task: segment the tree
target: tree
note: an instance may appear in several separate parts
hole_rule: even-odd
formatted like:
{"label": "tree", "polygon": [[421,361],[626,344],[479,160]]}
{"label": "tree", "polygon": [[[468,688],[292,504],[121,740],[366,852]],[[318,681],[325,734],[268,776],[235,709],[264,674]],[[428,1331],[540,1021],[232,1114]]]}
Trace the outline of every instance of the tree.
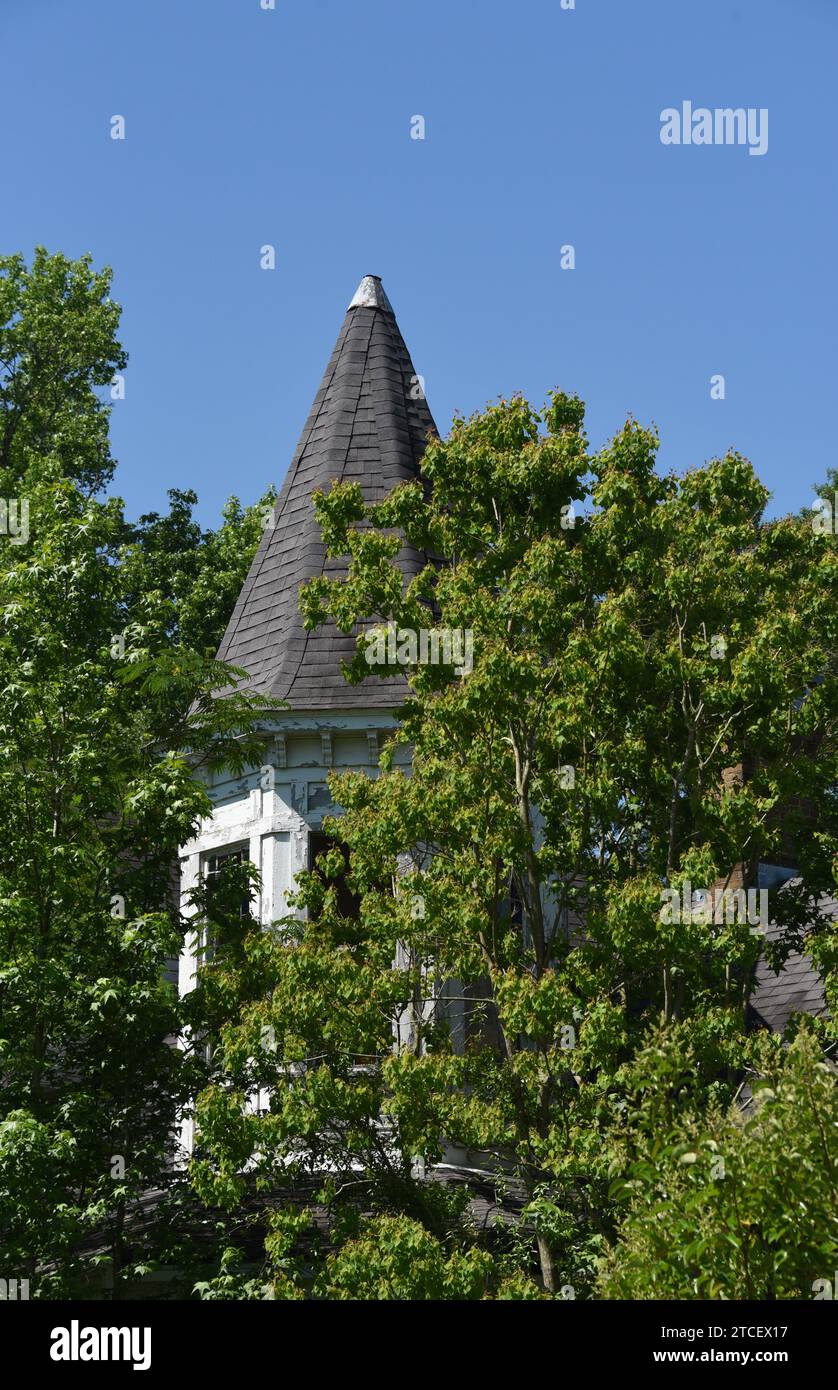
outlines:
{"label": "tree", "polygon": [[198,499],[195,491],[169,490],[170,509],[168,515],[150,513],[140,517],[138,524],[126,527],[125,549],[122,556],[127,602],[139,602],[145,592],[156,591],[169,606],[168,637],[211,659],[217,651],[276,495],[271,487],[257,504],[243,508],[237,497],[231,497],[223,509],[221,526],[216,530],[204,530],[191,515]]}
{"label": "tree", "polygon": [[75,482],[86,496],[98,491],[111,479],[114,466],[108,438],[109,409],[100,392],[126,364],[127,358],[115,336],[120,310],[110,297],[111,271],[92,271],[90,255],[73,261],[38,247],[29,269],[21,255],[0,257],[0,496],[16,496],[19,483],[58,474]]}
{"label": "tree", "polygon": [[[0,535],[0,1249],[4,1273],[41,1274],[34,1287],[40,1294],[68,1289],[93,1245],[108,1258],[119,1294],[126,1209],[138,1195],[161,1184],[170,1164],[175,1109],[188,1098],[190,1082],[182,1053],[172,1045],[180,1026],[174,989],[164,978],[167,962],[180,951],[183,933],[172,877],[178,849],[210,806],[193,773],[197,762],[241,764],[257,749],[248,733],[256,706],[245,697],[213,698],[231,672],[205,656],[218,612],[209,605],[196,645],[189,641],[194,586],[209,592],[208,573],[228,541],[196,536],[193,590],[181,577],[190,557],[182,553],[164,573],[155,541],[163,523],[149,517],[138,530],[127,527],[119,501],[95,496],[113,472],[108,445],[108,406],[96,392],[126,360],[114,336],[120,309],[108,298],[109,274],[38,251],[30,271],[19,256],[0,261],[0,451],[3,487],[14,492],[27,528]],[[253,542],[251,518],[234,504],[227,521],[244,550]]]}
{"label": "tree", "polygon": [[618,1189],[628,1202],[617,1240],[608,1249],[597,1287],[598,1296],[613,1299],[812,1299],[821,1280],[832,1281],[838,1255],[838,1162],[835,1140],[838,1129],[838,1091],[833,1074],[808,1030],[802,1031],[786,1051],[777,1037],[760,1036],[752,1050],[754,1093],[746,1111],[712,1107],[665,1117],[666,1099],[685,1078],[688,1043],[678,1050],[663,1036],[637,1060],[637,1153]]}
{"label": "tree", "polygon": [[[348,578],[312,580],[302,602],[310,627],[331,616],[344,631],[363,625],[349,679],[406,672],[412,689],[394,742],[410,749],[410,777],[385,753],[381,776],[331,775],[332,796],[344,813],[330,827],[349,852],[349,884],[362,899],[358,921],[340,914],[337,892],[304,875],[300,895],[310,917],[246,939],[226,982],[229,1003],[244,961],[262,973],[263,990],[219,1029],[219,1079],[199,1100],[201,1151],[194,1178],[202,1196],[235,1205],[243,1196],[245,1157],[255,1154],[254,1180],[281,1203],[305,1175],[337,1245],[377,1215],[409,1215],[452,1252],[476,1237],[465,1210],[441,1212],[437,1184],[420,1180],[452,1144],[507,1172],[524,1211],[493,1229],[489,1245],[527,1278],[534,1240],[541,1284],[550,1293],[590,1291],[621,1214],[609,1192],[626,1158],[631,1066],[661,1026],[675,1037],[687,1024],[694,1069],[693,1107],[732,1102],[747,1058],[747,1005],[761,938],[743,912],[665,911],[687,888],[731,885],[795,840],[803,881],[774,965],[799,943],[814,897],[833,884],[836,684],[827,659],[835,634],[836,557],[799,521],[761,522],[767,495],[748,462],[734,453],[678,478],[655,470],[657,437],[630,420],[599,455],[588,456],[581,401],[556,393],[540,416],[521,398],[503,401],[428,444],[423,483],[402,484],[385,502],[367,507],[356,484],[337,485],[315,501],[329,554],[349,556]],[[427,660],[431,629],[473,640],[473,663]],[[400,534],[436,559],[405,586],[395,563]],[[247,1113],[246,1096],[268,1087],[270,1114]],[[336,850],[324,867],[336,877],[345,865]],[[835,942],[821,923],[823,960]]]}

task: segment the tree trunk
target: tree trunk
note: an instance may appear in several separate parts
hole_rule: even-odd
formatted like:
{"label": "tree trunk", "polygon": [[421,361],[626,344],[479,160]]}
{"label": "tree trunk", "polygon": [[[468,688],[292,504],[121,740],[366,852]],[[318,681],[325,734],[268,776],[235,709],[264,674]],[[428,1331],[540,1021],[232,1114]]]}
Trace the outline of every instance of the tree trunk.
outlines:
{"label": "tree trunk", "polygon": [[537,1235],[537,1241],[542,1280],[546,1291],[554,1295],[557,1291],[557,1281],[554,1260],[548,1243],[543,1236]]}

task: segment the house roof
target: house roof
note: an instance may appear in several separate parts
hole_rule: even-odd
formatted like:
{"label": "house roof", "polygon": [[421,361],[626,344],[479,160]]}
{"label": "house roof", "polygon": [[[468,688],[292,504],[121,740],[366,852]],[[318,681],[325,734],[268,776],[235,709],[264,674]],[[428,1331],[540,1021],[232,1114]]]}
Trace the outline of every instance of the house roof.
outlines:
{"label": "house roof", "polygon": [[[390,303],[378,276],[365,276],[353,297],[276,504],[271,525],[267,526],[219,649],[218,658],[248,671],[244,689],[288,703],[292,710],[369,709],[393,708],[401,703],[407,688],[403,680],[372,676],[356,687],[345,682],[339,666],[355,654],[356,634],[341,634],[331,622],[307,634],[299,610],[299,589],[306,580],[322,574],[335,577],[347,572],[344,561],[327,559],[311,498],[316,489],[327,491],[334,480],[359,482],[367,504],[382,500],[396,484],[417,478],[428,434],[436,429]],[[405,575],[410,577],[426,564],[424,555],[404,545],[397,562]]]}
{"label": "house roof", "polygon": [[[762,955],[756,964],[754,987],[750,1003],[760,1022],[773,1031],[782,1033],[794,1013],[806,1013],[816,1016],[826,1013],[826,1005],[823,981],[808,954],[792,951],[788,957],[780,973],[776,974]],[[832,919],[838,915],[838,900],[825,895],[820,898],[816,910],[820,916]],[[766,927],[765,936],[770,942],[783,938],[785,927],[780,923],[772,922]],[[786,886],[797,886],[802,880],[794,879]],[[782,904],[782,888],[778,896]]]}

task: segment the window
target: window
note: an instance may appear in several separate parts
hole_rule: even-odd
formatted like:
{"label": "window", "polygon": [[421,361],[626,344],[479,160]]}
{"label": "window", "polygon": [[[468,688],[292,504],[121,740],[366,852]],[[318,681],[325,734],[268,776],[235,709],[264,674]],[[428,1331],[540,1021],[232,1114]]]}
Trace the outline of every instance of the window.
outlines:
{"label": "window", "polygon": [[[346,873],[342,873],[337,880],[321,876],[328,885],[336,887],[338,909],[342,917],[355,921],[359,919],[360,902],[359,897],[350,890],[346,882]],[[317,860],[319,856],[337,847],[341,850],[344,860],[348,865],[348,852],[346,846],[319,831],[311,831],[309,835],[308,848],[308,866],[310,870],[317,872]]]}
{"label": "window", "polygon": [[[206,887],[207,905],[209,907],[214,889],[222,884],[225,869],[234,864],[242,864],[246,858],[245,848],[240,847],[226,849],[204,856],[202,867],[202,877]],[[217,942],[214,936],[211,922],[205,922],[200,934],[199,953],[202,965],[210,963],[215,956]],[[239,917],[242,921],[250,917],[250,895],[243,894],[239,903]]]}
{"label": "window", "polygon": [[[243,862],[245,857],[244,851],[241,847],[222,851],[205,857],[204,868],[204,880],[210,889],[213,883],[217,882],[222,874],[226,865]],[[245,911],[247,906],[247,899],[244,904]]]}

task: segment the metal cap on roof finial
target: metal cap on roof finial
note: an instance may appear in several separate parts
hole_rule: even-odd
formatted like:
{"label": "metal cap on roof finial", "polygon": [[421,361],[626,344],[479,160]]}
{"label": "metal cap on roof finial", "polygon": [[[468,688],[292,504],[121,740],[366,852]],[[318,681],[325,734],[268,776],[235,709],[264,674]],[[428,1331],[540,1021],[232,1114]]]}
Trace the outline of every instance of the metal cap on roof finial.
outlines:
{"label": "metal cap on roof finial", "polygon": [[362,280],[348,308],[350,309],[358,307],[376,308],[393,315],[393,310],[389,300],[383,288],[380,277],[372,275],[365,275]]}

